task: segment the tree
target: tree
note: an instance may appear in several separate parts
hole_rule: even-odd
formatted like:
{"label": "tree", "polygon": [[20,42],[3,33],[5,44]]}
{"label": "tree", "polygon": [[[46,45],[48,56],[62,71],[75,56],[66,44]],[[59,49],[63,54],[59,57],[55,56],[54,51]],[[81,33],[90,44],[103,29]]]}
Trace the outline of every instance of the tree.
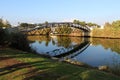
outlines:
{"label": "tree", "polygon": [[29,27],[32,28],[36,27],[38,25],[36,24],[28,24]]}
{"label": "tree", "polygon": [[4,26],[2,22],[0,22],[0,28]]}
{"label": "tree", "polygon": [[107,21],[104,25],[104,27],[112,27],[112,25],[108,22]]}
{"label": "tree", "polygon": [[74,20],[73,23],[75,24],[79,24],[79,20]]}
{"label": "tree", "polygon": [[48,25],[48,21],[45,21],[45,25]]}
{"label": "tree", "polygon": [[112,26],[115,28],[120,28],[120,20],[116,20],[118,21],[113,21]]}
{"label": "tree", "polygon": [[80,24],[80,25],[85,27],[86,26],[86,22],[84,21],[82,21],[78,23]]}
{"label": "tree", "polygon": [[0,27],[7,27],[5,28],[11,27],[11,24],[6,20],[0,19]]}
{"label": "tree", "polygon": [[28,27],[28,23],[21,23],[20,26],[23,27]]}
{"label": "tree", "polygon": [[28,23],[21,23],[20,26],[21,27],[25,29],[27,29],[29,25]]}
{"label": "tree", "polygon": [[94,26],[94,24],[90,22],[86,24],[90,27]]}
{"label": "tree", "polygon": [[4,29],[0,27],[0,46],[6,46],[7,45],[8,47],[11,37],[7,29]]}
{"label": "tree", "polygon": [[78,24],[82,26],[86,26],[86,22],[84,21],[74,20],[73,22],[74,24]]}
{"label": "tree", "polygon": [[11,27],[11,24],[6,20],[4,23],[4,27],[7,27],[5,28]]}
{"label": "tree", "polygon": [[12,33],[11,36],[10,47],[11,47],[25,51],[30,51],[31,50],[29,46],[29,42],[26,35],[22,33],[18,32],[19,33]]}

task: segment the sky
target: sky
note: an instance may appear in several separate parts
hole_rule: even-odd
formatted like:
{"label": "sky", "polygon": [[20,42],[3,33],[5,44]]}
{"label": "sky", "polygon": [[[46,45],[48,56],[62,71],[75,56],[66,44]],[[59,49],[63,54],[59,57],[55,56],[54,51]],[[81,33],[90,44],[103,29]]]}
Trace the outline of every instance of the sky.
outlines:
{"label": "sky", "polygon": [[102,25],[106,22],[110,22],[115,21],[120,19],[120,0],[0,0],[0,18],[6,19],[13,25],[15,25],[22,22],[33,23],[42,23],[46,21],[51,22],[64,22],[74,21],[72,20],[77,19],[81,21],[91,22],[96,23],[100,25]]}

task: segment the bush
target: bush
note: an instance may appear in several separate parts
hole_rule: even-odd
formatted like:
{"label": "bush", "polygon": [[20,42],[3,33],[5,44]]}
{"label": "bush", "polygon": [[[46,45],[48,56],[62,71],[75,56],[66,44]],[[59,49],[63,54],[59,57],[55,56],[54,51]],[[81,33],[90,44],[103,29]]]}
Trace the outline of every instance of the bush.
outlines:
{"label": "bush", "polygon": [[11,39],[10,43],[11,41],[10,47],[11,47],[21,50],[26,51],[30,51],[31,50],[29,46],[29,41],[27,40],[27,36],[19,32],[20,33],[12,33],[11,35]]}
{"label": "bush", "polygon": [[8,36],[9,36],[6,31],[5,29],[0,28],[0,46],[4,46],[8,44],[9,40]]}

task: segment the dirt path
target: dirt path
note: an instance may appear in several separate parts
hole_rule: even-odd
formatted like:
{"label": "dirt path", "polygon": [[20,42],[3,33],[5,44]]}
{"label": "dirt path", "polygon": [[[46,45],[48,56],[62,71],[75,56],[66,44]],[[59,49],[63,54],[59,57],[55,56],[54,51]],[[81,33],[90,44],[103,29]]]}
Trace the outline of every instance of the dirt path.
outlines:
{"label": "dirt path", "polygon": [[33,76],[33,72],[32,74],[29,72],[35,70],[35,68],[33,68],[30,64],[24,63],[13,58],[5,57],[0,57],[0,79],[7,80],[23,80],[27,77]]}

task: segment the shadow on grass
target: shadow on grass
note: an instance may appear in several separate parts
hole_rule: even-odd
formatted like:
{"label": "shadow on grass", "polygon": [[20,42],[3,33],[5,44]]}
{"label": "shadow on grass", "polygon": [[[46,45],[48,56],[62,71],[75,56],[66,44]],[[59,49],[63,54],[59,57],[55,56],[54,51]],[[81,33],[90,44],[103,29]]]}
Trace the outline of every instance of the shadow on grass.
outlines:
{"label": "shadow on grass", "polygon": [[[5,76],[6,75],[13,74],[14,75],[13,73],[17,73],[16,72],[24,69],[24,71],[23,72],[19,74],[20,73],[16,74],[15,75],[14,78],[15,77],[23,76],[24,75],[25,76],[25,80],[28,80],[32,78],[30,77],[35,77],[37,75],[41,73],[46,72],[51,68],[53,67],[45,66],[43,66],[48,64],[44,61],[37,61],[35,62],[21,63],[14,64],[9,66],[7,66],[0,68],[0,76]],[[39,68],[36,68],[37,67]]]}
{"label": "shadow on grass", "polygon": [[[1,71],[0,72],[4,72],[2,73],[0,73],[0,76],[10,73],[15,72],[13,71],[19,70],[25,68],[30,68],[34,66],[40,65],[44,65],[42,64],[45,63],[40,61],[40,63],[38,60],[37,62],[23,63],[15,64],[11,66],[7,66],[3,68],[0,68]],[[43,69],[41,70],[47,69],[50,67],[45,67],[40,69]],[[7,72],[6,73],[6,71],[7,71]]]}
{"label": "shadow on grass", "polygon": [[[15,50],[11,50],[7,49],[9,50],[4,50],[0,51],[0,58],[1,56],[0,62],[2,65],[1,61],[5,63],[4,61],[8,61],[9,65],[7,65],[7,63],[3,66],[2,67],[0,66],[0,80],[2,75],[3,76],[6,78],[6,75],[11,75],[5,80],[13,80],[11,79],[18,80],[57,80],[57,79],[61,80],[102,80],[104,76],[105,77],[107,77],[104,79],[109,80],[113,80],[115,78],[117,80],[119,80],[120,78],[114,77],[112,74],[112,76],[107,74],[103,72],[92,70],[90,70],[86,68],[81,68],[78,66],[76,66],[60,62],[59,62],[45,58],[42,58],[41,56],[28,53]],[[18,76],[24,76],[22,75],[26,76],[21,79],[17,79],[20,77]],[[16,73],[17,71],[21,71],[22,69],[22,72],[20,73]],[[13,62],[11,63],[9,63],[11,58],[12,61],[13,60]],[[12,74],[12,76],[14,77],[10,78]],[[99,77],[99,75],[101,76],[103,77]],[[96,75],[98,78],[96,79]],[[14,60],[16,60],[15,62]]]}
{"label": "shadow on grass", "polygon": [[[4,51],[0,51],[0,55],[1,53],[0,57],[1,57],[0,61],[2,60],[3,62],[7,60],[9,61],[11,59],[21,60],[24,62],[17,63],[13,61],[14,64],[11,63],[11,65],[3,66],[5,67],[0,67],[0,76],[4,76],[7,75],[12,74],[15,76],[13,77],[18,77],[23,75],[25,76],[24,80],[40,80],[38,79],[42,80],[46,79],[47,80],[55,80],[59,78],[62,78],[64,76],[71,76],[69,75],[73,74],[74,70],[75,70],[75,72],[79,71],[77,69],[78,67],[75,69],[71,70],[73,67],[74,66],[69,67],[69,64],[67,64],[64,66],[61,62],[57,62],[53,60],[49,60],[44,58],[41,58],[41,56],[25,53],[19,51],[5,50]],[[17,71],[22,70],[22,69],[26,69],[27,70],[19,74],[14,75],[13,73]]]}

